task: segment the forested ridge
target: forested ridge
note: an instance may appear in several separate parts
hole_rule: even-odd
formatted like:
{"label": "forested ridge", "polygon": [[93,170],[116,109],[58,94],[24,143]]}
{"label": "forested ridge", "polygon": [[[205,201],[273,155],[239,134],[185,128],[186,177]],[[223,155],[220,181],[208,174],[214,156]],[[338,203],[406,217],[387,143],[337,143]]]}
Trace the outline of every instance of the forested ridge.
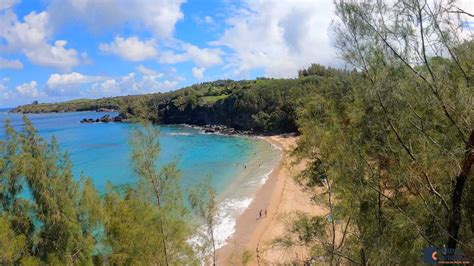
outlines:
{"label": "forested ridge", "polygon": [[[474,261],[474,84],[474,43],[471,35],[464,33],[460,15],[473,16],[457,7],[454,1],[427,2],[419,0],[395,1],[340,1],[335,2],[338,20],[334,24],[337,48],[351,70],[345,71],[315,65],[299,71],[296,79],[261,79],[245,81],[224,80],[199,84],[173,92],[132,97],[116,97],[116,108],[128,119],[140,118],[157,123],[222,124],[239,129],[265,133],[299,132],[299,137],[294,156],[309,163],[307,167],[295,180],[314,196],[311,200],[328,208],[327,216],[315,216],[299,213],[292,215],[286,233],[269,244],[268,248],[290,249],[303,246],[311,251],[309,256],[293,262],[299,264],[318,261],[332,265],[416,265],[422,263],[423,249],[429,246],[438,249],[438,259],[454,260],[447,255],[457,255],[456,260]],[[140,181],[137,187],[110,188],[104,195],[99,195],[87,178],[73,181],[67,156],[59,151],[54,141],[48,142],[39,138],[30,122],[26,118],[24,131],[17,132],[6,122],[6,139],[1,141],[0,180],[0,263],[102,263],[123,264],[140,263],[161,265],[196,264],[204,254],[213,261],[214,192],[205,184],[193,191],[181,191],[177,185],[178,175],[174,164],[156,170],[152,162],[158,154],[157,132],[147,126],[135,133],[132,158]],[[194,233],[188,221],[192,214],[183,204],[188,195],[195,214],[206,220],[206,240],[202,250],[192,248],[186,240]],[[46,104],[22,106],[15,111],[31,112]],[[18,195],[27,186],[33,197],[27,200]]]}
{"label": "forested ridge", "polygon": [[155,123],[173,124],[214,125],[223,125],[240,130],[251,131],[255,133],[285,133],[297,131],[296,118],[296,111],[298,107],[303,105],[307,95],[317,92],[319,88],[333,82],[335,87],[344,82],[350,74],[346,71],[338,70],[315,64],[299,72],[299,78],[293,79],[273,79],[261,78],[254,80],[244,80],[240,81],[222,80],[197,84],[172,92],[143,95],[106,98],[94,100],[78,100],[54,104],[33,104],[16,107],[12,112],[32,113],[53,112],[88,111],[107,109],[119,111],[124,118],[133,119],[139,117],[143,117]]}

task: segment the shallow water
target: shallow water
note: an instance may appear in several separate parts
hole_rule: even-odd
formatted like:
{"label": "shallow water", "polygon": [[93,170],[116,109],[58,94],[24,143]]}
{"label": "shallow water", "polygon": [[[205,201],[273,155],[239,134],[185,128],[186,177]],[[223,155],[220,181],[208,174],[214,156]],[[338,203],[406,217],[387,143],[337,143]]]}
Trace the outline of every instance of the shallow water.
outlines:
{"label": "shallow water", "polygon": [[[209,175],[211,179],[211,184],[217,192],[220,204],[219,221],[216,234],[219,246],[223,245],[226,238],[232,234],[236,217],[241,214],[250,203],[255,193],[276,164],[281,152],[263,140],[249,137],[225,136],[214,134],[204,134],[200,130],[183,126],[160,126],[160,144],[161,152],[157,163],[161,165],[177,160],[183,188],[203,182]],[[95,112],[78,112],[70,113],[34,114],[28,115],[42,137],[49,139],[54,135],[62,149],[68,152],[73,163],[74,176],[78,179],[81,174],[91,178],[99,191],[104,191],[107,182],[114,184],[133,184],[136,179],[130,160],[130,148],[129,143],[130,135],[135,125],[127,123],[104,123],[82,124],[78,122],[83,118],[99,118],[107,113]],[[11,119],[15,128],[20,129],[22,124],[21,114],[10,114],[0,111],[0,119],[2,127],[0,131],[0,140],[4,135],[3,125],[5,119]]]}

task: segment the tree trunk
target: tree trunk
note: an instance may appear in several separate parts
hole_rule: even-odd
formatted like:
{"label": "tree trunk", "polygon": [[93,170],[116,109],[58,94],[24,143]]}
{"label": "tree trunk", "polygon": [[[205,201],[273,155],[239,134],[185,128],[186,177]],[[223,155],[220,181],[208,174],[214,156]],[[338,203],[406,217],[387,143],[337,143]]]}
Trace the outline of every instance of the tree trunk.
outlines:
{"label": "tree trunk", "polygon": [[[163,223],[161,216],[162,214],[160,213],[159,221],[159,225],[162,236],[163,254],[164,252],[165,265],[167,266],[169,265],[168,258],[168,254],[166,244],[166,240]],[[151,176],[150,180],[152,184],[157,200],[157,204],[159,209],[161,210],[160,194],[158,186],[156,183],[156,180],[152,177]]]}
{"label": "tree trunk", "polygon": [[448,255],[453,254],[457,246],[458,240],[458,235],[461,223],[462,214],[461,213],[461,206],[462,196],[465,184],[474,161],[474,130],[472,130],[469,139],[466,145],[466,149],[465,156],[463,162],[461,171],[457,177],[454,189],[452,193],[452,206],[448,226],[448,230],[449,236],[447,245],[448,251]]}

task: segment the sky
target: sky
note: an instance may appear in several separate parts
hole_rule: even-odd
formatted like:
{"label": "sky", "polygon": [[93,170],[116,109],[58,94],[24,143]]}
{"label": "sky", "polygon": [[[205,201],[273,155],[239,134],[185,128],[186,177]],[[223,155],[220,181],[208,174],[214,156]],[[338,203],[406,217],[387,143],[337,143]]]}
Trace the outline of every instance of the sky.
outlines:
{"label": "sky", "polygon": [[12,107],[37,100],[41,102],[56,102],[80,98],[94,98],[171,91],[191,84],[220,79],[249,79],[259,77],[296,77],[297,70],[315,63],[338,67],[344,66],[336,53],[330,28],[335,13],[332,0],[131,0],[0,0],[0,107]]}

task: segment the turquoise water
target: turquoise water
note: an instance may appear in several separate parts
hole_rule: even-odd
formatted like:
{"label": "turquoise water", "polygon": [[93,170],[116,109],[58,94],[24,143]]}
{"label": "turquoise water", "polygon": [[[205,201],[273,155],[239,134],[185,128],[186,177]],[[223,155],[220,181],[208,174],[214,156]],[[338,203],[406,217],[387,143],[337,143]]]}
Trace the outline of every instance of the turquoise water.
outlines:
{"label": "turquoise water", "polygon": [[[183,126],[159,126],[161,152],[157,163],[161,165],[177,160],[183,188],[202,182],[207,176],[211,176],[211,184],[218,193],[221,204],[221,223],[218,235],[222,244],[227,237],[232,234],[235,223],[235,219],[248,205],[259,187],[264,181],[278,161],[280,152],[266,142],[259,139],[247,137],[225,136],[214,134],[203,134],[200,130]],[[97,112],[34,114],[28,115],[42,137],[48,139],[55,136],[61,148],[69,153],[73,166],[73,171],[77,179],[82,174],[91,178],[99,191],[103,191],[108,181],[115,185],[122,184],[133,184],[136,180],[130,160],[130,135],[135,125],[127,123],[104,123],[82,124],[78,122],[83,118],[99,118],[106,113]],[[20,114],[10,114],[0,110],[0,119],[2,127],[0,134],[0,140],[4,137],[4,119],[11,119],[15,128],[20,129],[23,123]]]}

